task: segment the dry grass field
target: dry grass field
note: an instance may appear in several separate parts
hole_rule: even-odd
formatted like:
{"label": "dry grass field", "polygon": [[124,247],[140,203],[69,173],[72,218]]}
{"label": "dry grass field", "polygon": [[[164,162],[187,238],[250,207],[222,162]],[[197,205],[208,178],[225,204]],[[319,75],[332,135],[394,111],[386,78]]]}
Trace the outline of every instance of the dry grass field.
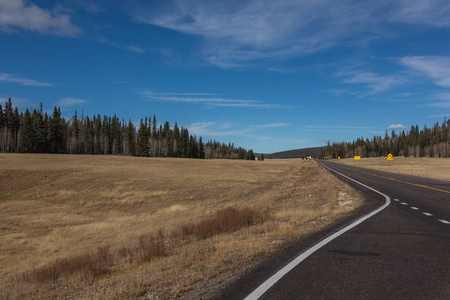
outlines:
{"label": "dry grass field", "polygon": [[347,215],[363,202],[358,194],[311,161],[293,160],[267,160],[263,162],[252,161],[172,159],[102,156],[0,154],[0,299],[53,299],[57,298],[86,299],[128,299],[133,298],[168,299],[183,295],[195,284],[251,267],[257,257],[276,250],[289,241],[322,229],[338,218]]}
{"label": "dry grass field", "polygon": [[357,162],[353,159],[348,159],[335,160],[333,161],[343,163],[345,164],[358,166],[371,169],[381,170],[389,172],[404,174],[450,181],[450,158],[415,158],[411,157],[407,158],[401,157],[394,157],[393,161],[388,162],[386,159],[382,160],[378,158],[363,158]]}

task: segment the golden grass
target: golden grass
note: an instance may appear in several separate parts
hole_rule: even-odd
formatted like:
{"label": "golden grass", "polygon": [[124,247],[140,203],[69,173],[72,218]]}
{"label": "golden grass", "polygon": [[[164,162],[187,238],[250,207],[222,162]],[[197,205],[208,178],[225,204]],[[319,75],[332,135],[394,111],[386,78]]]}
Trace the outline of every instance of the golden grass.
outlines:
{"label": "golden grass", "polygon": [[293,160],[267,160],[263,162],[247,161],[174,159],[103,156],[0,154],[0,278],[0,299],[43,298],[116,299],[145,297],[163,299],[170,299],[189,290],[194,283],[250,266],[257,256],[275,251],[286,242],[318,230],[354,210],[362,201],[355,192],[311,161]]}
{"label": "golden grass", "polygon": [[410,158],[400,157],[394,157],[392,162],[385,159],[373,158],[362,158],[358,162],[353,159],[347,159],[333,160],[336,162],[367,168],[402,174],[417,176],[428,178],[433,178],[443,180],[450,181],[450,158],[427,158],[429,157],[418,158],[408,157]]}

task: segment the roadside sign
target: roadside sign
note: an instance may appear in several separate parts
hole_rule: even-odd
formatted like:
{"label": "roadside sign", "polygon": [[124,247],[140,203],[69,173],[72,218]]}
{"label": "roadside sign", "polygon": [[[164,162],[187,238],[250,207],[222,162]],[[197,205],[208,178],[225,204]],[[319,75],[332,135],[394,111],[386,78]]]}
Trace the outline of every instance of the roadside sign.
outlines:
{"label": "roadside sign", "polygon": [[360,160],[360,156],[354,156],[354,160]]}
{"label": "roadside sign", "polygon": [[338,160],[340,160],[340,156],[338,156]]}
{"label": "roadside sign", "polygon": [[393,160],[393,158],[392,154],[388,154],[387,159],[388,160]]}

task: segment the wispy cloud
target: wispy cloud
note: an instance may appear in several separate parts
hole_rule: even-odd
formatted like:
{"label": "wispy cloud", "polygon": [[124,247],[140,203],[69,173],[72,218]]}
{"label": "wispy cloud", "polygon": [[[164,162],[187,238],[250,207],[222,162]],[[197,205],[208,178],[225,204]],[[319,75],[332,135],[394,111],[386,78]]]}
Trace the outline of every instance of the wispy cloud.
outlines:
{"label": "wispy cloud", "polygon": [[362,132],[373,134],[381,134],[384,132],[380,128],[372,127],[349,126],[338,126],[340,125],[332,126],[333,125],[329,126],[328,125],[324,126],[318,125],[319,126],[313,125],[309,125],[307,126],[303,126],[301,130],[305,131],[326,132],[339,132],[358,133],[358,134]]}
{"label": "wispy cloud", "polygon": [[450,111],[449,113],[436,115],[431,115],[427,117],[431,118],[447,118],[447,120],[450,119]]}
{"label": "wispy cloud", "polygon": [[403,65],[418,71],[424,74],[430,78],[438,85],[446,87],[450,87],[450,56],[414,56],[410,57],[404,57],[400,59],[400,63]]}
{"label": "wispy cloud", "polygon": [[46,87],[54,86],[55,84],[43,82],[31,79],[22,78],[13,76],[14,75],[4,73],[0,73],[0,81],[6,82],[15,83],[27,86],[31,86]]}
{"label": "wispy cloud", "polygon": [[269,0],[229,1],[218,3],[214,1],[195,0],[190,2],[178,1],[167,1],[160,8],[149,10],[141,9],[135,12],[134,16],[137,21],[172,29],[185,33],[204,37],[205,41],[203,51],[204,57],[212,63],[222,67],[230,67],[237,66],[246,61],[267,58],[282,58],[303,55],[323,49],[335,44],[337,39],[347,36],[354,31],[349,29],[361,28],[353,25],[361,23],[364,18],[368,21],[369,10],[364,11],[363,7],[354,7],[343,4],[336,6],[331,6],[323,1],[275,1]]}
{"label": "wispy cloud", "polygon": [[386,128],[389,129],[393,129],[391,130],[402,129],[406,129],[410,127],[400,124],[391,124],[391,125]]}
{"label": "wispy cloud", "polygon": [[223,94],[205,93],[165,93],[147,92],[143,92],[148,95],[150,94],[154,95],[171,96],[220,96]]}
{"label": "wispy cloud", "polygon": [[438,93],[433,95],[429,97],[430,102],[427,103],[422,105],[423,106],[439,108],[450,108],[450,93],[446,92],[442,93]]}
{"label": "wispy cloud", "polygon": [[2,0],[0,3],[0,30],[11,32],[17,28],[39,32],[45,34],[52,34],[64,36],[77,36],[82,34],[82,30],[77,26],[72,24],[70,20],[70,16],[66,14],[60,14],[57,12],[50,12],[49,10],[43,9],[27,1],[19,0]]}
{"label": "wispy cloud", "polygon": [[443,28],[446,27],[450,27],[450,20],[448,17],[450,14],[450,3],[446,0],[401,0],[392,5],[395,9],[389,14],[389,21],[393,22],[416,25],[417,24],[426,25]]}
{"label": "wispy cloud", "polygon": [[57,106],[58,105],[62,107],[72,107],[83,104],[87,103],[87,100],[76,98],[62,98],[61,100],[57,102]]}
{"label": "wispy cloud", "polygon": [[203,93],[156,93],[149,91],[138,92],[142,95],[147,99],[151,101],[171,102],[178,103],[182,103],[203,104],[212,107],[234,107],[249,108],[272,109],[281,108],[279,109],[288,108],[292,108],[292,107],[283,105],[273,104],[266,104],[261,101],[257,100],[237,99],[218,97],[211,97],[215,95],[220,96],[219,94]]}
{"label": "wispy cloud", "polygon": [[196,135],[201,136],[209,137],[224,136],[238,136],[246,134],[252,131],[247,129],[231,130],[223,130],[223,125],[219,122],[196,122],[188,126],[190,132]]}
{"label": "wispy cloud", "polygon": [[11,99],[13,106],[17,106],[19,109],[23,109],[30,105],[30,101],[28,99],[20,97],[12,96],[13,97],[4,97],[0,96],[0,104],[2,104],[2,105],[7,102],[9,98],[11,98]]}
{"label": "wispy cloud", "polygon": [[367,94],[362,94],[362,96],[372,95],[378,93],[387,91],[395,87],[404,83],[405,79],[397,75],[379,75],[375,73],[366,71],[358,72],[354,71],[352,72],[340,72],[336,73],[336,76],[341,77],[345,77],[342,81],[343,83],[352,84],[361,84],[366,86],[366,88],[370,90]]}
{"label": "wispy cloud", "polygon": [[141,48],[136,46],[127,46],[125,47],[124,48],[124,49],[129,50],[136,53],[142,54],[146,53],[144,52],[146,51]]}
{"label": "wispy cloud", "polygon": [[401,24],[426,25],[436,27],[450,27],[450,3],[445,0],[401,0],[392,2],[388,0],[372,1],[363,1],[343,0],[337,5],[331,5],[329,0],[306,1],[290,0],[281,1],[265,0],[238,0],[225,1],[193,0],[189,1],[167,0],[146,5],[142,5],[133,13],[133,17],[139,22],[150,24],[202,37],[203,57],[211,63],[221,67],[236,67],[246,63],[264,59],[285,59],[306,55],[338,45],[365,43],[396,31],[397,27],[392,25]]}
{"label": "wispy cloud", "polygon": [[96,39],[96,41],[119,49],[131,51],[139,54],[143,54],[147,52],[146,51],[140,47],[133,45],[122,45],[114,42],[110,40],[103,37],[99,37],[101,38]]}
{"label": "wispy cloud", "polygon": [[346,129],[378,129],[373,127],[369,127],[351,126],[342,126],[336,125],[330,126],[312,125],[303,126],[306,128],[320,128],[324,129],[328,128],[333,129],[333,128]]}
{"label": "wispy cloud", "polygon": [[281,127],[285,127],[291,125],[288,123],[271,123],[273,124],[269,124],[257,125],[253,127],[260,128],[268,128]]}

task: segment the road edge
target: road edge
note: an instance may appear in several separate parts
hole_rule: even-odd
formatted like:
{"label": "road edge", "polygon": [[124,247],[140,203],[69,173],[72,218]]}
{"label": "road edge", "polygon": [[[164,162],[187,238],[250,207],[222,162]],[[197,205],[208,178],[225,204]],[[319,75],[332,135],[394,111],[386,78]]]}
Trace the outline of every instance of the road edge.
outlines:
{"label": "road edge", "polygon": [[318,162],[319,165],[327,169],[327,170],[335,173],[376,193],[385,197],[385,203],[381,206],[357,219],[349,224],[341,228],[304,250],[265,281],[244,299],[247,300],[254,300],[258,299],[262,296],[277,282],[305,259],[324,246],[336,238],[385,209],[391,202],[390,197],[381,192],[362,183]]}

